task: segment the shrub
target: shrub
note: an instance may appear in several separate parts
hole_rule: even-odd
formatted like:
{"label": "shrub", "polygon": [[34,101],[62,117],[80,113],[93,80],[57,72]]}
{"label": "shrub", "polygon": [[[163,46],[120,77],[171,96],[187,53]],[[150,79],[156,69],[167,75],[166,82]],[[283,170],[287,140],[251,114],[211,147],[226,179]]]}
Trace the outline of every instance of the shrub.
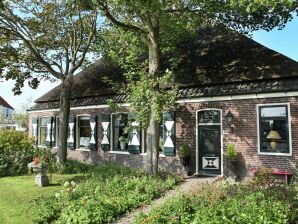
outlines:
{"label": "shrub", "polygon": [[34,147],[33,143],[33,139],[29,138],[25,133],[12,130],[0,130],[0,177],[6,176],[10,176],[19,175],[27,173],[27,164],[32,161],[33,158],[36,153],[36,149]]}
{"label": "shrub", "polygon": [[179,223],[200,223],[204,224],[215,223],[233,223],[237,224],[248,223],[275,223],[279,224],[288,223],[297,223],[294,221],[297,216],[297,209],[293,201],[293,191],[288,188],[279,186],[269,187],[266,189],[248,185],[213,185],[207,184],[193,193],[184,194],[165,202],[162,206],[155,208],[148,214],[140,214],[134,221],[135,224]]}
{"label": "shrub", "polygon": [[226,156],[227,158],[232,160],[237,159],[237,152],[234,144],[229,143],[227,146],[227,151]]}
{"label": "shrub", "polygon": [[273,184],[274,180],[274,178],[272,174],[272,170],[268,168],[264,167],[261,167],[255,174],[252,180],[252,184],[255,185],[263,187],[267,187]]}
{"label": "shrub", "polygon": [[99,166],[91,165],[81,165],[77,162],[72,161],[73,165],[81,168],[85,166],[88,177],[86,181],[78,184],[70,183],[66,183],[63,190],[56,194],[56,198],[52,198],[48,204],[40,204],[39,208],[34,219],[35,223],[46,223],[54,221],[58,223],[108,223],[112,221],[120,215],[130,210],[150,201],[159,196],[166,190],[171,188],[176,184],[176,180],[171,176],[165,179],[152,177],[139,170],[135,171],[127,167],[119,166],[108,164]]}
{"label": "shrub", "polygon": [[34,139],[30,138],[25,132],[20,132],[10,129],[7,130],[0,130],[0,177],[9,176],[23,175],[28,173],[28,163],[32,162],[34,157],[39,157],[46,167],[48,172],[55,172],[57,171],[55,155],[48,150],[43,149],[41,150],[35,146]]}

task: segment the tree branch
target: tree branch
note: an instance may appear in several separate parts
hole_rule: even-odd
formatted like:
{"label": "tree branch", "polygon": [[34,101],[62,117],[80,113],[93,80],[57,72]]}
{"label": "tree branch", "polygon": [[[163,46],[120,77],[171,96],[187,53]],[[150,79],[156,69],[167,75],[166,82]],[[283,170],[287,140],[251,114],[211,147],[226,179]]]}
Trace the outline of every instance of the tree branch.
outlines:
{"label": "tree branch", "polygon": [[130,30],[131,30],[145,34],[147,33],[142,29],[139,27],[135,26],[131,24],[127,24],[119,21],[114,17],[111,14],[106,4],[99,0],[98,2],[101,10],[103,12],[107,19],[108,19],[114,24],[125,29]]}

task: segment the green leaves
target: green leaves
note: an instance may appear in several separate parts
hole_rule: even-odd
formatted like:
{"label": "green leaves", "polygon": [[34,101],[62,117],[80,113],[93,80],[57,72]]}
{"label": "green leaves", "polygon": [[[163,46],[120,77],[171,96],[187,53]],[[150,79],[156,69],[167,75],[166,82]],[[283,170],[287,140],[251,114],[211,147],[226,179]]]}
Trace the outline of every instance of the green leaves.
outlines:
{"label": "green leaves", "polygon": [[[69,74],[73,75],[82,66],[89,62],[87,55],[92,51],[91,48],[97,38],[95,29],[99,28],[96,12],[85,5],[78,4],[74,1],[65,0],[61,1],[43,1],[35,0],[31,1],[21,0],[5,1],[3,10],[0,10],[0,53],[1,55],[0,64],[2,72],[0,76],[10,79],[16,80],[16,86],[13,91],[17,94],[20,94],[25,82],[29,81],[29,86],[36,88],[41,78],[47,79],[50,77],[57,79],[62,79]],[[96,56],[97,51],[93,51]]]}
{"label": "green leaves", "polygon": [[171,189],[176,183],[175,178],[169,177],[164,180],[160,178],[154,178],[145,174],[141,171],[135,171],[126,167],[110,165],[102,165],[89,167],[89,179],[78,184],[74,187],[68,185],[59,193],[58,197],[41,206],[36,215],[35,221],[38,223],[46,223],[50,220],[56,223],[110,223],[122,214],[150,201],[154,198],[159,196],[168,189]]}
{"label": "green leaves", "polygon": [[191,193],[184,194],[172,199],[167,200],[164,204],[157,208],[153,208],[149,214],[142,214],[134,220],[134,224],[143,223],[151,224],[160,223],[200,223],[204,224],[228,223],[238,224],[247,223],[272,223],[284,224],[294,222],[297,216],[297,210],[295,211],[293,206],[294,204],[292,197],[294,193],[289,189],[284,187],[256,188],[243,185],[221,186],[213,183],[204,185],[202,187]]}

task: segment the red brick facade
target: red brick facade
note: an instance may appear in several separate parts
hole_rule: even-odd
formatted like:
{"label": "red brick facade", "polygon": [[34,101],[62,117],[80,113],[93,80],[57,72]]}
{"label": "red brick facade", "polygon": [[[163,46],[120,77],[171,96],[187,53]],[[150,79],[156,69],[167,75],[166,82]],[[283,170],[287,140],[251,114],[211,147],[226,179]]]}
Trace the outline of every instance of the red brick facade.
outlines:
{"label": "red brick facade", "polygon": [[[187,142],[192,146],[192,168],[195,172],[196,160],[195,154],[196,146],[196,111],[198,110],[211,108],[222,109],[223,118],[222,119],[223,130],[228,132],[223,135],[223,151],[225,154],[227,143],[234,143],[238,152],[240,153],[242,160],[243,175],[247,175],[250,167],[261,167],[263,166],[274,169],[278,169],[281,171],[294,171],[296,168],[296,163],[298,160],[298,104],[297,97],[284,97],[282,98],[252,99],[229,101],[198,103],[185,103],[184,105],[180,105],[176,115],[177,118],[176,123],[177,149],[182,143]],[[292,142],[292,156],[260,155],[258,153],[257,113],[256,104],[273,104],[275,103],[290,103],[291,124]],[[233,128],[232,126],[233,131],[227,126],[225,116],[229,110],[233,113],[234,117]]]}
{"label": "red brick facade", "polygon": [[[296,163],[298,159],[298,104],[297,97],[281,97],[279,98],[233,100],[193,103],[186,103],[180,104],[176,112],[176,156],[172,157],[160,157],[160,163],[161,167],[170,172],[176,172],[181,173],[183,169],[179,161],[179,152],[177,152],[181,144],[185,143],[189,143],[191,147],[191,164],[190,168],[192,172],[196,172],[196,146],[197,142],[196,131],[196,111],[198,110],[214,108],[222,110],[222,128],[223,152],[224,154],[228,143],[234,143],[241,156],[241,169],[243,177],[247,175],[250,167],[259,167],[264,166],[282,171],[289,171],[293,172],[296,168]],[[274,103],[290,103],[290,115],[292,139],[292,156],[260,155],[258,153],[257,112],[256,105],[261,104],[271,104]],[[101,151],[100,146],[101,127],[97,125],[98,151],[85,151],[73,150],[69,152],[69,157],[92,163],[99,163],[103,161],[109,161],[125,165],[139,168],[144,167],[145,159],[145,155],[117,154]],[[71,114],[76,115],[110,113],[109,109],[83,109],[78,110],[71,110]],[[29,117],[53,116],[57,116],[59,112],[36,112],[32,111]],[[230,109],[234,117],[232,129],[227,126],[225,116]],[[30,127],[29,133],[33,132],[30,118]],[[226,174],[226,166],[224,166],[223,174]],[[100,116],[98,116],[98,124],[100,124]]]}

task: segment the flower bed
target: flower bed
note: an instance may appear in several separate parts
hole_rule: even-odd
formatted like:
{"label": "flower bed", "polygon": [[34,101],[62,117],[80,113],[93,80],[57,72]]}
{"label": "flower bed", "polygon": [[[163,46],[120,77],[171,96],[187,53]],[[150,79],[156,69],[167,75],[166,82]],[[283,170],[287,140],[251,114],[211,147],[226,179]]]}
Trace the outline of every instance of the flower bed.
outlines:
{"label": "flower bed", "polygon": [[161,195],[162,193],[171,188],[177,183],[177,179],[173,177],[168,177],[164,179],[160,178],[156,178],[146,175],[141,171],[135,171],[129,168],[109,165],[103,166],[90,166],[88,172],[89,178],[84,182],[79,184],[73,183],[66,183],[63,190],[55,195],[57,197],[44,201],[40,205],[34,220],[37,223],[48,223],[52,222],[63,223],[105,223],[110,222],[122,214],[144,204]]}
{"label": "flower bed", "polygon": [[153,209],[149,214],[141,214],[134,220],[134,224],[153,224],[163,223],[161,224],[172,223],[186,224],[193,223],[207,224],[218,223],[231,223],[235,224],[250,223],[274,223],[278,224],[293,223],[297,223],[297,205],[294,199],[295,192],[290,188],[278,186],[274,186],[267,188],[261,188],[257,186],[245,185],[221,186],[213,184],[208,184],[190,194],[182,195],[176,198],[169,200],[161,206]]}

